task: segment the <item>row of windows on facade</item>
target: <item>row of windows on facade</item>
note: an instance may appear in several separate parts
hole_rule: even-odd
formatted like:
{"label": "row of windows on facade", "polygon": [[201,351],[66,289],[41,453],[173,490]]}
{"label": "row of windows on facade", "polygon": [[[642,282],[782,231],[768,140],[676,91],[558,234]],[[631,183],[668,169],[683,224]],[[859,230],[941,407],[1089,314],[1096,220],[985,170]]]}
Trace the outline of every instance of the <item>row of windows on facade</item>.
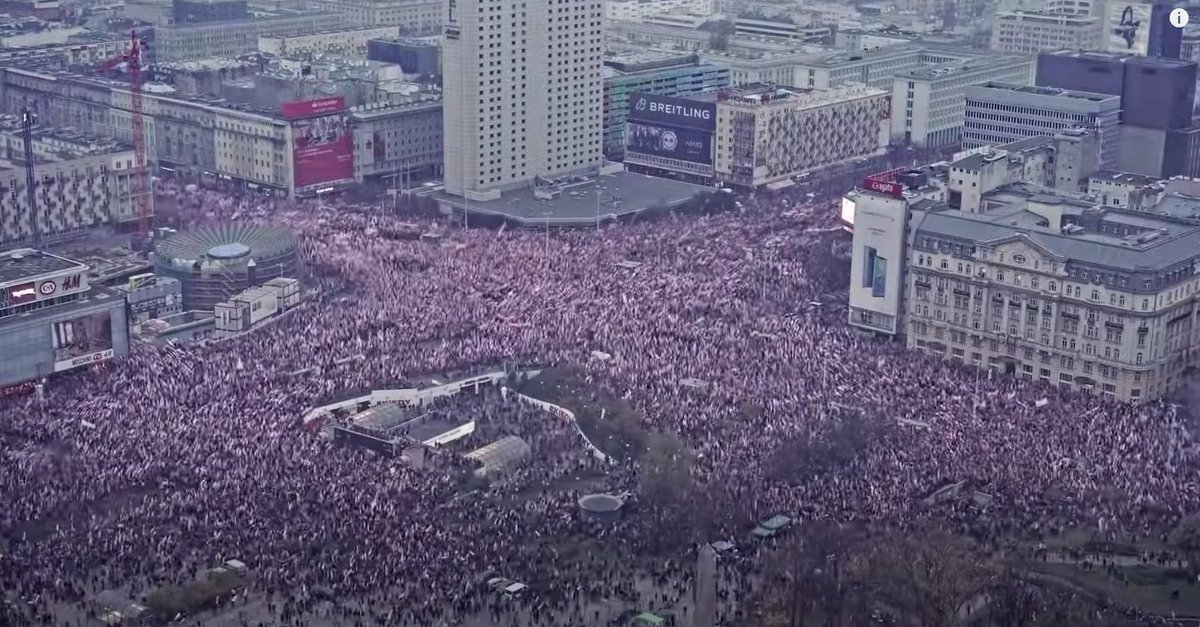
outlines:
{"label": "row of windows on facade", "polygon": [[[964,345],[968,344],[968,338],[972,346],[982,347],[986,338],[981,336],[954,329],[948,329],[951,342]],[[1051,351],[1026,346],[1023,350],[1025,359],[1030,360],[1034,359],[1035,354],[1040,354],[1040,360],[1044,363],[1052,363],[1053,355]],[[916,319],[911,325],[915,333],[922,335],[929,335],[930,329],[927,323]],[[1060,366],[1074,370],[1076,357],[1069,355],[1059,355]],[[1118,369],[1104,364],[1100,364],[1104,376],[1114,378],[1120,374]],[[936,338],[941,339],[945,337],[947,328],[934,325],[933,334]],[[1119,348],[1111,351],[1106,351],[1105,358],[1119,361]],[[990,349],[994,352],[998,349],[999,340],[993,339],[987,339]],[[1091,373],[1093,366],[1092,362],[1083,359],[1084,372]],[[1076,349],[1073,340],[1069,345],[1064,342],[1062,348],[1073,351]],[[1142,365],[1142,353],[1138,353],[1137,364]],[[1097,356],[1093,346],[1091,352],[1084,351],[1090,356]],[[1140,381],[1141,377],[1139,372],[1135,380]],[[1014,332],[1010,332],[1011,336],[1018,335]],[[1033,339],[1031,335],[1027,335],[1027,339]],[[1047,339],[1043,336],[1043,342]]]}
{"label": "row of windows on facade", "polygon": [[965,115],[964,125],[969,128],[981,121],[1004,123],[1029,127],[1038,127],[1049,130],[1058,130],[1067,125],[1077,125],[1096,126],[1095,118],[1089,115],[1066,114],[1035,117],[986,113],[982,113],[968,109]]}
{"label": "row of windows on facade", "polygon": [[[980,251],[973,245],[966,245],[938,240],[923,236],[919,241],[920,249],[935,250],[943,254],[974,256],[977,252],[982,260],[989,260],[991,253],[985,249]],[[1108,273],[1070,265],[1067,269],[1068,275],[1079,280],[1124,287],[1128,285],[1128,277],[1115,273]],[[1192,261],[1190,260],[1168,272],[1143,281],[1144,289],[1162,288],[1179,281],[1200,273],[1195,270]],[[933,258],[918,255],[918,265],[932,267]],[[1023,255],[1017,254],[1010,259],[1019,265],[1026,263]],[[1050,262],[1047,272],[1054,274],[1058,272],[1058,263]],[[998,263],[1006,263],[1006,253],[1000,252],[997,257]],[[1040,262],[1036,259],[1031,261],[1033,270],[1040,271]],[[948,260],[943,259],[940,265],[941,269],[949,270]],[[966,263],[965,273],[971,275],[971,265]],[[1114,233],[1122,236],[1129,233]]]}
{"label": "row of windows on facade", "polygon": [[[981,296],[977,294],[974,304],[969,306],[966,296],[954,295],[953,307],[963,312],[952,312],[955,323],[965,324],[968,317],[965,312],[970,308],[976,316],[983,316],[983,305]],[[1021,323],[1021,301],[1008,301],[1008,316],[1006,317],[1003,302],[993,302],[990,310],[992,318],[1002,320],[1007,319],[1011,323]],[[1107,315],[1103,317],[1105,322],[1105,340],[1119,345],[1124,339],[1123,328],[1125,320],[1119,316]],[[1096,325],[1098,319],[1095,311],[1089,311],[1083,333],[1085,337],[1099,339],[1099,329]],[[1039,312],[1037,299],[1030,299],[1025,310],[1024,320],[1026,324],[1036,325]],[[1050,330],[1053,326],[1053,305],[1045,302],[1040,309],[1042,329]],[[1079,321],[1065,317],[1060,320],[1060,332],[1075,335],[1079,334]],[[917,288],[916,299],[923,302],[929,302],[929,289]],[[949,301],[944,293],[936,293],[934,299],[935,305],[947,306]],[[1078,316],[1078,307],[1064,306],[1061,313]],[[1139,347],[1145,345],[1146,333],[1139,333],[1137,343]],[[1004,294],[996,294],[1001,300]],[[929,306],[924,306],[927,312]]]}
{"label": "row of windows on facade", "polygon": [[[1013,338],[1021,337],[1030,342],[1040,341],[1042,347],[1053,347],[1052,334],[1043,332],[1038,338],[1037,330],[1027,327],[1022,335],[1017,325],[1009,324],[1007,335]],[[1119,347],[1105,346],[1101,353],[1093,342],[1082,343],[1082,353],[1088,357],[1100,358],[1102,354],[1104,359],[1115,361],[1121,361],[1121,352]],[[1059,350],[1079,352],[1078,341],[1074,338],[1060,337]],[[929,332],[927,323],[918,320],[913,323],[914,331],[920,335],[925,335]],[[1134,365],[1145,365],[1145,352],[1136,352],[1134,360]],[[935,310],[933,318],[939,322],[950,322],[941,310]],[[998,322],[993,322],[992,333],[999,335],[1004,333],[1004,327]],[[936,325],[932,328],[936,337],[943,338],[944,328]],[[927,305],[922,312],[918,309],[914,313],[925,318],[930,318]],[[977,331],[983,331],[983,325],[976,319],[970,327]],[[1049,351],[1042,351],[1043,361],[1048,364],[1051,358]],[[1060,356],[1064,363],[1074,364],[1074,358],[1070,356]],[[953,323],[964,327],[968,324],[965,320]],[[979,336],[971,335],[972,341],[983,341]],[[951,330],[951,333],[961,333],[965,339],[965,332]],[[1114,378],[1117,369],[1112,368]],[[1027,348],[1031,353],[1033,348]]]}
{"label": "row of windows on facade", "polygon": [[[1064,372],[1059,374],[1059,385],[1065,389],[1071,389],[1076,381],[1071,374]],[[1022,376],[1029,381],[1033,379],[1034,367],[1030,364],[1023,364],[1021,368]],[[1104,382],[1100,388],[1106,396],[1115,396],[1117,386]],[[1115,379],[1120,372],[1103,365],[1099,368],[1104,372],[1103,376],[1110,379]],[[964,349],[951,347],[951,357],[958,360],[965,360],[965,354]],[[918,349],[926,349],[933,350],[932,343],[919,338],[915,343]],[[982,367],[983,354],[975,352],[971,354],[972,363],[978,367]],[[1042,367],[1039,371],[1041,380],[1051,381],[1052,372],[1048,369]],[[999,360],[995,357],[988,357],[988,369],[999,369]],[[1130,397],[1136,399],[1141,397],[1142,391],[1139,387],[1130,390]],[[1079,382],[1080,387],[1086,390],[1094,390],[1094,382]],[[1091,374],[1093,370],[1090,363],[1084,362],[1085,372]],[[1115,373],[1110,376],[1108,372]],[[1014,354],[1010,349],[1009,354]],[[1134,376],[1140,378],[1140,374]]]}
{"label": "row of windows on facade", "polygon": [[[1081,286],[1067,284],[1064,288],[1063,295],[1083,299]],[[1110,294],[1111,305],[1124,307],[1126,302],[1124,295]],[[1012,273],[1012,284],[1021,287],[1025,287],[1025,276],[1020,273]],[[1029,289],[1041,289],[1041,278],[1037,276],[1030,276],[1028,284]],[[995,273],[995,281],[1006,284],[1008,275],[1002,269]],[[958,263],[959,273],[971,276],[971,264]],[[1101,300],[1101,291],[1092,288],[1087,299],[1097,302]],[[1058,290],[1058,282],[1054,280],[1049,280],[1046,285],[1046,290],[1055,294]],[[1196,292],[1196,286],[1192,284],[1180,290],[1181,296]],[[919,256],[917,265],[924,265],[929,268],[932,258]],[[1143,298],[1140,305],[1143,311],[1149,310],[1151,299]],[[949,263],[943,259],[940,264],[942,270],[949,270]],[[1168,303],[1172,302],[1176,297],[1173,292],[1168,297]],[[1125,284],[1123,279],[1121,285]]]}

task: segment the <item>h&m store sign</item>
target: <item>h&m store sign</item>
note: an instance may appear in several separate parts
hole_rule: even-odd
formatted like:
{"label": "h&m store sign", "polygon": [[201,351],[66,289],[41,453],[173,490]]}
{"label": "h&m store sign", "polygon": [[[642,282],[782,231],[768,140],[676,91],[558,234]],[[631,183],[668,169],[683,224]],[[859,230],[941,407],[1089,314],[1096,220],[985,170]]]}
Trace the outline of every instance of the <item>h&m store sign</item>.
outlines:
{"label": "h&m store sign", "polygon": [[0,307],[13,307],[41,300],[49,300],[63,295],[85,290],[87,286],[86,276],[82,274],[74,274],[12,285],[0,290]]}

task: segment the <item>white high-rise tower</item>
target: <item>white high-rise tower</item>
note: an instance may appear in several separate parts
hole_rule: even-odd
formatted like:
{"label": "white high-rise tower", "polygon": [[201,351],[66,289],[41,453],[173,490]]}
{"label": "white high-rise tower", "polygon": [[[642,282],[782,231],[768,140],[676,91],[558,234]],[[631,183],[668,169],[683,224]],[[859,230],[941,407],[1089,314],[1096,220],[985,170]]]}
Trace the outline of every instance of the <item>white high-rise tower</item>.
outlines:
{"label": "white high-rise tower", "polygon": [[444,121],[444,175],[446,192],[480,201],[498,197],[502,190],[525,186],[536,176],[551,177],[598,167],[601,161],[603,8],[601,0],[446,0],[443,51]]}

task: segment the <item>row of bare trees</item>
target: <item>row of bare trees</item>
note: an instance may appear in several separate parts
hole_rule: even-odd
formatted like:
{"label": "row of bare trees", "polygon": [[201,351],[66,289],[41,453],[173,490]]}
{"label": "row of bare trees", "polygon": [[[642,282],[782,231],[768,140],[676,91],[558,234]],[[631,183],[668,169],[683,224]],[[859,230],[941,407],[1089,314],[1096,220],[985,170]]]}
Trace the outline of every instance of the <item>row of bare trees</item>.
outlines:
{"label": "row of bare trees", "polygon": [[1019,563],[999,559],[983,553],[968,539],[933,529],[918,532],[874,531],[825,523],[814,523],[795,530],[766,560],[764,585],[757,597],[760,618],[746,623],[758,627],[857,627],[865,625],[904,625],[914,627],[948,627],[961,624],[985,627],[1116,627],[1142,624],[1139,619],[1063,582],[1048,580],[1021,568]]}

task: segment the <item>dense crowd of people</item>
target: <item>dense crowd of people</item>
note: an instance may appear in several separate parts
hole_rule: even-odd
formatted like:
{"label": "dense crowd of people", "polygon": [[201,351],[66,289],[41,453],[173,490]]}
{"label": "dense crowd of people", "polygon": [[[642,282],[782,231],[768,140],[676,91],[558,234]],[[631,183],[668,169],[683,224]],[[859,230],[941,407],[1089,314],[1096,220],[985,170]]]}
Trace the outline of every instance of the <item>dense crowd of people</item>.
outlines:
{"label": "dense crowd of people", "polygon": [[[808,304],[844,287],[827,285],[812,270],[834,243],[835,210],[784,196],[743,198],[740,210],[703,216],[679,215],[592,230],[554,232],[452,228],[431,218],[393,215],[368,208],[233,195],[163,183],[187,225],[229,219],[286,224],[301,236],[312,298],[284,318],[244,336],[187,349],[136,344],[126,359],[47,383],[44,394],[0,398],[0,529],[3,533],[0,586],[30,624],[48,624],[101,588],[139,593],[235,558],[248,563],[278,624],[307,625],[320,596],[358,600],[365,609],[334,624],[427,625],[478,614],[516,625],[515,610],[478,589],[477,574],[492,570],[535,587],[520,624],[592,624],[602,618],[587,602],[602,595],[638,597],[622,569],[600,574],[562,563],[550,539],[579,531],[572,492],[546,490],[518,500],[463,495],[455,477],[333,445],[299,428],[299,417],[317,400],[351,389],[389,388],[424,375],[518,360],[579,366],[599,392],[626,401],[652,430],[676,434],[694,454],[692,473],[715,509],[733,513],[724,537],[744,537],[745,525],[778,513],[894,526],[937,515],[920,501],[940,484],[966,480],[992,496],[988,525],[1019,534],[1066,524],[1103,529],[1114,539],[1162,534],[1198,506],[1196,444],[1168,404],[1126,405],[1092,395],[970,371],[849,330],[837,305],[809,311]],[[780,481],[771,468],[778,443],[821,433],[836,402],[893,428],[844,467],[795,481]],[[564,424],[511,411],[496,420],[536,423],[561,437],[517,430],[562,466],[591,464]],[[618,529],[630,543],[654,543],[636,523]],[[636,467],[614,471],[619,488],[636,489]],[[439,236],[413,239],[388,236],[413,225]],[[498,416],[505,402],[490,397],[475,413]],[[514,481],[546,480],[535,464]],[[484,426],[485,440],[506,430]]]}

